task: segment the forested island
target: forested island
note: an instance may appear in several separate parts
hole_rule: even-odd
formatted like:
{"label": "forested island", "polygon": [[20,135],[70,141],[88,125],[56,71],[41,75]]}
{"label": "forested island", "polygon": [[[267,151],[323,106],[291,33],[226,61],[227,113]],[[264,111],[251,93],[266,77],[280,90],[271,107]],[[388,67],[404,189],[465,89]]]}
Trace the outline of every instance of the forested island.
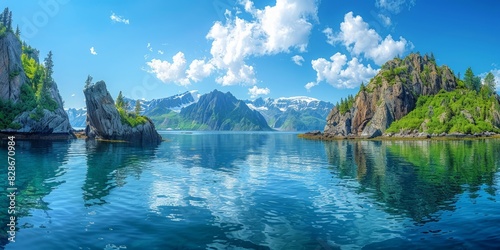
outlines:
{"label": "forested island", "polygon": [[404,58],[396,58],[384,64],[376,76],[372,78],[367,85],[361,84],[359,92],[354,96],[349,96],[337,103],[328,116],[327,123],[323,132],[317,131],[300,135],[301,137],[318,139],[371,138],[398,138],[467,137],[494,136],[500,132],[500,98],[495,89],[496,82],[492,72],[488,73],[483,79],[475,75],[470,67],[466,70],[463,80],[458,76],[446,65],[438,66],[433,54],[423,56],[418,53],[413,53]]}

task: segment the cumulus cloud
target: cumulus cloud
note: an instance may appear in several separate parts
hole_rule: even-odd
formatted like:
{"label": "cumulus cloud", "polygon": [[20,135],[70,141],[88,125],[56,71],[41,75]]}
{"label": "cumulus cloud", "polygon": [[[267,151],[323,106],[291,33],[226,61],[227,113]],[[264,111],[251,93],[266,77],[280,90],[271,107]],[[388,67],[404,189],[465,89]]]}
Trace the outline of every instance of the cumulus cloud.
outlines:
{"label": "cumulus cloud", "polygon": [[415,4],[415,0],[376,0],[376,5],[378,8],[386,10],[392,12],[396,14],[400,13],[402,9],[406,7],[410,10]]}
{"label": "cumulus cloud", "polygon": [[90,53],[93,55],[97,55],[97,52],[96,52],[94,47],[91,47],[90,49]]}
{"label": "cumulus cloud", "polygon": [[248,89],[248,93],[250,96],[250,98],[255,98],[259,96],[260,95],[268,95],[270,93],[270,89],[268,88],[258,88],[257,86],[253,86],[253,87]]}
{"label": "cumulus cloud", "polygon": [[204,62],[206,61],[204,60],[193,60],[189,67],[190,68],[186,71],[187,77],[195,82],[201,81],[204,77],[205,78],[211,74],[214,68],[212,64]]}
{"label": "cumulus cloud", "polygon": [[379,14],[378,16],[379,18],[386,27],[391,26],[392,22],[390,17],[383,14]]}
{"label": "cumulus cloud", "polygon": [[131,23],[129,21],[129,20],[115,14],[116,13],[111,13],[113,14],[110,17],[110,18],[113,22],[117,22],[127,24]]}
{"label": "cumulus cloud", "polygon": [[172,62],[164,61],[157,59],[153,59],[146,64],[150,67],[150,73],[154,73],[158,79],[165,83],[173,82],[174,83],[182,86],[186,86],[190,84],[190,82],[187,78],[185,73],[187,64],[183,52],[179,52],[172,57]]}
{"label": "cumulus cloud", "polygon": [[[206,39],[211,41],[210,58],[206,60],[193,60],[183,79],[188,80],[199,81],[215,72],[219,74],[216,78],[217,82],[223,86],[240,84],[247,85],[256,85],[255,67],[246,62],[249,58],[266,56],[281,53],[289,53],[293,50],[304,52],[307,48],[309,36],[312,30],[313,22],[317,22],[317,0],[277,0],[275,6],[267,6],[261,9],[256,8],[251,0],[241,0],[240,3],[245,10],[239,9],[233,13],[229,9],[224,12],[225,22],[219,21],[214,23],[206,35]],[[157,73],[161,60],[148,62],[152,72]],[[162,73],[163,79],[171,79],[171,77],[166,77]],[[245,14],[245,18],[239,17]]]}
{"label": "cumulus cloud", "polygon": [[390,34],[384,40],[374,29],[370,29],[368,23],[364,22],[361,16],[354,16],[352,12],[345,14],[344,20],[340,26],[340,32],[335,35],[332,30],[327,28],[323,32],[327,35],[327,40],[330,44],[341,43],[350,51],[353,56],[358,56],[363,55],[367,58],[372,59],[377,65],[381,65],[387,61],[399,55],[403,54],[406,50],[407,46],[411,46],[411,43],[401,36],[398,41],[394,40]]}
{"label": "cumulus cloud", "polygon": [[292,57],[292,61],[296,64],[300,66],[302,66],[302,61],[303,63],[304,59],[303,57],[299,55],[296,55]]}
{"label": "cumulus cloud", "polygon": [[292,49],[296,49],[300,51],[305,51],[308,43],[308,38],[312,28],[312,20],[317,20],[317,8],[315,0],[277,0],[275,6],[267,6],[262,9],[256,9],[252,1],[247,0],[242,3],[246,12],[252,16],[251,20],[246,20],[234,15],[228,11],[226,13],[226,23],[216,22],[211,28],[206,38],[212,41],[212,46],[210,52],[212,56],[212,62],[216,68],[226,72],[224,76],[217,78],[217,81],[223,85],[232,85],[240,83],[244,83],[255,84],[256,81],[253,66],[248,65],[245,61],[248,57],[270,55],[280,53],[288,53]]}
{"label": "cumulus cloud", "polygon": [[348,61],[346,55],[340,53],[336,53],[328,59],[320,58],[312,61],[312,67],[317,73],[316,82],[310,82],[305,85],[305,89],[309,89],[319,84],[320,82],[325,81],[333,86],[337,88],[353,88],[358,86],[363,82],[367,82],[379,71],[372,68],[369,64],[365,66],[355,57]]}

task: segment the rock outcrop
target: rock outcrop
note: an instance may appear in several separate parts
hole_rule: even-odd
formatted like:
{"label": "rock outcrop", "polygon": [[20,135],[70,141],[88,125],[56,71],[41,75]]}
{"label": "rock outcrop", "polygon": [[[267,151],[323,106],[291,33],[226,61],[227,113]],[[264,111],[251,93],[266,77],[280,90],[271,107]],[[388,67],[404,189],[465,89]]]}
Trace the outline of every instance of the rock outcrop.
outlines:
{"label": "rock outcrop", "polygon": [[372,138],[383,134],[393,121],[400,119],[411,111],[416,107],[416,101],[420,95],[432,95],[436,94],[441,90],[451,91],[457,87],[457,80],[451,70],[446,66],[437,67],[435,60],[432,56],[422,56],[418,54],[411,54],[403,59],[396,58],[383,65],[380,71],[370,82],[364,89],[360,90],[353,103],[346,112],[341,113],[338,107],[334,107],[329,114],[327,118],[327,122],[324,131],[326,137],[335,137],[358,136],[368,138]]}
{"label": "rock outcrop", "polygon": [[[48,97],[53,100],[58,106],[52,110],[44,109],[38,110],[36,108],[19,113],[11,122],[19,126],[15,128],[5,128],[0,132],[15,134],[24,134],[23,138],[30,139],[30,137],[37,138],[75,138],[67,115],[63,108],[63,102],[58,90],[56,82],[52,82],[47,88]],[[3,101],[10,101],[15,104],[21,101],[21,90],[23,84],[29,84],[29,79],[25,73],[21,59],[22,52],[22,46],[20,41],[11,31],[7,31],[0,39],[0,99]],[[33,53],[34,58],[37,63],[38,61],[37,53]]]}
{"label": "rock outcrop", "polygon": [[85,87],[84,94],[86,99],[87,113],[87,119],[85,132],[87,137],[91,139],[118,140],[122,140],[133,143],[146,144],[157,144],[161,142],[162,138],[156,130],[154,125],[148,117],[147,120],[144,124],[140,124],[134,127],[124,123],[116,107],[113,99],[107,90],[104,80]]}
{"label": "rock outcrop", "polygon": [[4,37],[0,38],[0,100],[10,100],[14,102],[18,101],[20,97],[21,85],[25,83],[27,79],[26,75],[24,72],[21,60],[22,46],[20,42],[12,32],[6,32]]}

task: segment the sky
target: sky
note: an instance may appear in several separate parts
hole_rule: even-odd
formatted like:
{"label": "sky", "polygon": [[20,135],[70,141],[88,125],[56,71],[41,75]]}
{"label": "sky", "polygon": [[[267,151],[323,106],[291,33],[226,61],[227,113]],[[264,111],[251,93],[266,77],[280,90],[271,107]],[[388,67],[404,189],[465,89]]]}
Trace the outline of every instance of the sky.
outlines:
{"label": "sky", "polygon": [[433,53],[439,65],[447,65],[457,74],[463,74],[469,66],[476,75],[485,76],[489,71],[495,75],[500,90],[500,19],[497,14],[500,9],[500,1],[445,0],[441,1],[405,0],[284,0],[262,1],[240,0],[195,0],[173,1],[156,0],[142,1],[120,0],[99,1],[57,0],[0,0],[1,4],[13,11],[13,27],[19,26],[22,40],[40,51],[40,61],[52,50],[54,65],[54,78],[67,108],[80,108],[85,106],[83,87],[89,74],[95,81],[104,80],[114,99],[121,90],[126,97],[147,100],[166,97],[191,90],[204,94],[216,89],[225,92],[229,91],[239,99],[272,98],[296,96],[307,96],[334,103],[350,94],[356,94],[362,82],[367,83],[378,71],[385,62],[397,56],[403,57],[413,52]]}

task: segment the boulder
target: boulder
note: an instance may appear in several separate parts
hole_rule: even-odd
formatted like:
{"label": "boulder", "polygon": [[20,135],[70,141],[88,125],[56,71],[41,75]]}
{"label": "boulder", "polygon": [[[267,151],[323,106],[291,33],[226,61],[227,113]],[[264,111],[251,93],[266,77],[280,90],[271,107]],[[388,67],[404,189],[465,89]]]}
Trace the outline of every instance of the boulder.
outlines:
{"label": "boulder", "polygon": [[83,90],[86,99],[87,115],[86,127],[85,131],[86,135],[89,139],[120,140],[127,141],[132,143],[147,144],[157,144],[162,141],[162,137],[158,134],[152,121],[148,118],[146,123],[133,127],[128,124],[124,124],[116,107],[113,99],[107,90],[104,80],[85,87],[84,92]]}

